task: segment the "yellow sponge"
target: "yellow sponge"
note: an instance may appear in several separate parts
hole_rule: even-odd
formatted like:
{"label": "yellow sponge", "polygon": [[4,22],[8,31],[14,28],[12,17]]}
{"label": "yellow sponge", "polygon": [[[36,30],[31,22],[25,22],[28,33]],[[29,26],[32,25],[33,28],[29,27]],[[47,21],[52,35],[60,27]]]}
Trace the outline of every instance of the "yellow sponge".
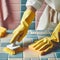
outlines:
{"label": "yellow sponge", "polygon": [[8,49],[10,48],[5,47],[3,50],[7,53],[11,55],[14,55],[18,53],[23,51],[24,49],[21,47],[18,48],[14,50]]}
{"label": "yellow sponge", "polygon": [[4,37],[6,34],[7,29],[3,27],[0,27],[0,37]]}

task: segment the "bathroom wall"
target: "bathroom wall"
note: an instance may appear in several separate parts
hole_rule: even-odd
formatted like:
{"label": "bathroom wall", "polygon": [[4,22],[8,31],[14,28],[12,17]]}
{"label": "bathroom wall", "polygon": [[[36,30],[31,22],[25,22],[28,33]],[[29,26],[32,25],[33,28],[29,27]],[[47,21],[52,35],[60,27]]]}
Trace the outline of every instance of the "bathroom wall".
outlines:
{"label": "bathroom wall", "polygon": [[[3,22],[2,23],[1,15],[0,18],[0,27],[3,23],[4,27],[5,27],[10,30],[14,29],[19,25],[23,14],[26,9],[26,6],[25,5],[27,0],[7,0],[7,3],[9,12],[9,16],[7,20]],[[38,25],[39,19],[42,14],[43,11],[45,7],[45,3],[41,6],[44,6],[40,8],[42,9],[40,9],[36,12],[36,16],[31,25],[29,28],[30,29],[36,29],[36,28]]]}
{"label": "bathroom wall", "polygon": [[6,28],[11,30],[16,28],[20,23],[20,0],[5,0],[7,1],[7,5],[9,13],[9,15],[7,19],[5,19],[7,20],[2,22],[2,17],[0,15],[0,26],[2,23],[5,28],[6,26]]}

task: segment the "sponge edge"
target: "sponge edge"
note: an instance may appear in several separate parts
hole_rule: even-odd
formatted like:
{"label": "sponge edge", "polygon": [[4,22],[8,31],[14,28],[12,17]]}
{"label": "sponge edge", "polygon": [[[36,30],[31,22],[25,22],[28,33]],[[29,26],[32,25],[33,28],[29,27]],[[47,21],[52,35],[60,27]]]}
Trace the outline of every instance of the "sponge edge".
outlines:
{"label": "sponge edge", "polygon": [[6,34],[7,29],[3,27],[0,27],[0,37],[4,37]]}
{"label": "sponge edge", "polygon": [[22,47],[20,47],[14,50],[9,49],[9,48],[6,47],[2,50],[11,55],[14,55],[18,53],[23,51],[25,49]]}

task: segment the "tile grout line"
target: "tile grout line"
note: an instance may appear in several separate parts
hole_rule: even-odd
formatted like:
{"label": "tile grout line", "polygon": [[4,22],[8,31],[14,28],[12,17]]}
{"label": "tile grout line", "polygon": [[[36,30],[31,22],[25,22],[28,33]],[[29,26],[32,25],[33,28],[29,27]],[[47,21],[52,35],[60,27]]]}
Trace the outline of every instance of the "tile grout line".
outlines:
{"label": "tile grout line", "polygon": [[55,52],[55,56],[56,60],[58,60],[56,54]]}

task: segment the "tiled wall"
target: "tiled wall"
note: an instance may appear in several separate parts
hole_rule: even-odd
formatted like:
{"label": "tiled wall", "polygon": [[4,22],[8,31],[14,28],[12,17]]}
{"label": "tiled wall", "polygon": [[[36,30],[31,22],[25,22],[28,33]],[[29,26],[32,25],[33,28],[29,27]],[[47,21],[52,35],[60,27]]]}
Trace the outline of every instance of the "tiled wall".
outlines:
{"label": "tiled wall", "polygon": [[[9,15],[6,21],[1,22],[2,20],[0,16],[0,26],[1,24],[1,23],[5,26],[3,27],[7,27],[5,28],[12,30],[10,29],[15,29],[20,23],[20,0],[5,0],[7,1],[7,5],[9,13]],[[1,0],[1,1],[2,1],[3,0]]]}
{"label": "tiled wall", "polygon": [[[14,29],[19,25],[23,14],[26,9],[26,5],[25,5],[27,0],[7,0],[8,5],[9,13],[10,14],[7,20],[3,22],[3,24],[6,28],[10,29]],[[36,13],[36,16],[34,20],[29,28],[30,29],[35,29],[36,28],[38,24],[39,18],[41,15],[44,9],[45,5],[45,2],[43,6],[40,10],[39,9]],[[0,26],[2,21],[1,17],[0,16]]]}

